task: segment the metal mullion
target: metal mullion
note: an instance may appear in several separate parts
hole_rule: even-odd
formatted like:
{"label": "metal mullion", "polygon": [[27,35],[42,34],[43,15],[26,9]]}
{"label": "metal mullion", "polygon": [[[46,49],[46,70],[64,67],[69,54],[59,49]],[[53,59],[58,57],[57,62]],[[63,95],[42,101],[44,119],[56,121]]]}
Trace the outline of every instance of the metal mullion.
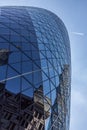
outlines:
{"label": "metal mullion", "polygon": [[[32,88],[32,87],[28,88],[27,88],[21,91],[23,92]],[[37,84],[35,85],[37,85],[48,80],[47,78],[46,80],[44,80],[40,82]],[[57,77],[57,75],[53,77],[52,78],[56,77]],[[52,90],[54,90],[53,88]],[[47,94],[48,94],[48,93],[47,92]],[[50,79],[51,79],[51,78],[50,78]]]}
{"label": "metal mullion", "polygon": [[[45,48],[45,53],[46,62],[48,70],[48,75],[50,75],[49,71],[49,67],[48,62],[49,61],[47,57],[46,56],[47,56],[46,47]],[[51,99],[52,99],[51,92],[51,83],[49,82],[50,92],[49,91],[50,97],[50,99]],[[48,102],[45,97],[46,97],[46,93],[45,96],[43,93],[43,97],[44,99],[42,100],[46,100]],[[45,124],[45,118],[44,121],[44,129],[46,127]],[[49,108],[51,112],[51,105],[48,103],[50,106],[50,108]],[[49,81],[51,81],[49,77],[48,81]],[[45,116],[45,111],[44,114]],[[52,101],[52,100],[49,100],[51,101]],[[43,83],[44,85],[44,82]],[[43,85],[43,87],[44,87],[44,86]],[[48,96],[47,95],[47,97],[48,97]],[[53,102],[51,102],[51,103],[52,103]],[[44,102],[44,104],[45,104],[45,103]],[[45,106],[44,105],[44,107],[45,107]]]}
{"label": "metal mullion", "polygon": [[[22,76],[20,76],[20,94],[19,107],[19,119],[18,130],[20,129],[20,121],[21,109],[21,105],[22,99],[21,101],[22,95],[21,97],[22,91]],[[22,53],[20,51],[20,72],[22,75]],[[22,48],[22,43],[20,41],[21,46]]]}
{"label": "metal mullion", "polygon": [[[19,74],[21,73],[19,72],[9,64],[7,65],[10,67]],[[22,74],[22,76],[27,82],[33,86],[35,85],[31,84],[31,81],[30,83],[28,79],[26,79],[26,76],[25,78]]]}

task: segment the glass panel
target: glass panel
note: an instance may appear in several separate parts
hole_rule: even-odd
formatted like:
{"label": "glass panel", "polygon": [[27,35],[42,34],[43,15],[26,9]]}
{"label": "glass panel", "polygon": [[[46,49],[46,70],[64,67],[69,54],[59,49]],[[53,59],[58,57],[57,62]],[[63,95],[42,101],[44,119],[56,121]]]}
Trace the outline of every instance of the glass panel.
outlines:
{"label": "glass panel", "polygon": [[16,94],[20,92],[21,88],[20,87],[20,78],[15,78],[13,79],[9,79],[6,83],[6,89],[10,91],[11,92]]}
{"label": "glass panel", "polygon": [[24,94],[26,96],[33,97],[34,93],[34,88],[33,87],[29,89],[27,89],[27,90],[22,92],[22,94]]}

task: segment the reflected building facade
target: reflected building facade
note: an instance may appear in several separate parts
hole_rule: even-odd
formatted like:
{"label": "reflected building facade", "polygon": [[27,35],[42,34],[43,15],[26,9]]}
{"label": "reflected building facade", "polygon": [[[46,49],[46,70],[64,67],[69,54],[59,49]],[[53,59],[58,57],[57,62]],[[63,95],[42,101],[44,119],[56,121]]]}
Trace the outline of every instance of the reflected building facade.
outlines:
{"label": "reflected building facade", "polygon": [[6,7],[0,7],[1,12],[0,17],[0,130],[69,130],[70,108],[70,92],[71,88],[70,83],[71,63],[70,58],[70,46],[68,34],[66,29],[62,21],[56,15],[51,12],[44,9],[32,7],[10,7],[4,6]]}

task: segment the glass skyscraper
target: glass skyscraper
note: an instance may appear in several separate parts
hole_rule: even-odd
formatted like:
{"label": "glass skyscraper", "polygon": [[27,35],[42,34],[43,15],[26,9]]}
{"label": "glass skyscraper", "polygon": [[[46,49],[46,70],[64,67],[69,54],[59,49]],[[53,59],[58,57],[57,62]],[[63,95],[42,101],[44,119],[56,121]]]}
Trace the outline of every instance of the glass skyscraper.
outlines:
{"label": "glass skyscraper", "polygon": [[44,9],[32,7],[19,7],[13,6],[15,7],[4,6],[6,7],[0,7],[0,130],[69,130],[70,106],[70,72],[71,67],[70,64],[70,46],[68,34],[66,29],[62,21],[56,15],[51,12]]}

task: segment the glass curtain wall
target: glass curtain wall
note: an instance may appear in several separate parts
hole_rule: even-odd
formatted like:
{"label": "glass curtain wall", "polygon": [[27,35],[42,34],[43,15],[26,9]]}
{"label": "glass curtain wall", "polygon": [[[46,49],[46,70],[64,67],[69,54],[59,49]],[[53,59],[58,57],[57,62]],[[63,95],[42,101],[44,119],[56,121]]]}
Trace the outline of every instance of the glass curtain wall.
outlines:
{"label": "glass curtain wall", "polygon": [[44,9],[29,7],[1,7],[0,22],[0,102],[0,114],[0,127],[8,130],[16,130],[14,129],[25,130],[69,130],[70,103],[70,48],[68,34],[66,29],[63,23],[56,15],[51,12]]}

